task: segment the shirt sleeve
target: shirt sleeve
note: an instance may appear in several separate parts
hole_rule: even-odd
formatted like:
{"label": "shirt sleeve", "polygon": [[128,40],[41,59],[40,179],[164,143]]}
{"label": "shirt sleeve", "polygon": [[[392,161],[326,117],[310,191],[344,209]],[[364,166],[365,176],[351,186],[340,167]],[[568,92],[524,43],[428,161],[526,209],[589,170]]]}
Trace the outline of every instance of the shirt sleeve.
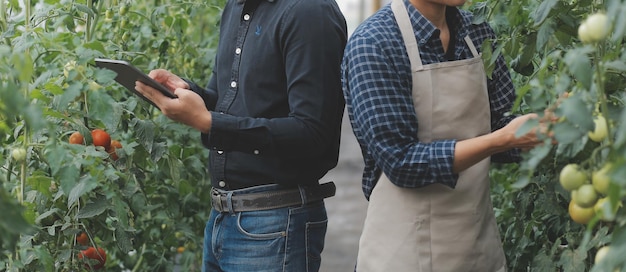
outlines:
{"label": "shirt sleeve", "polygon": [[344,90],[352,119],[353,128],[361,146],[367,150],[366,154],[374,159],[376,164],[396,186],[414,188],[438,183],[455,188],[458,177],[452,170],[456,140],[443,140],[426,143],[417,138],[418,122],[412,101],[411,82],[405,78],[410,70],[409,66],[397,66],[398,61],[387,57],[375,40],[360,36],[353,36],[347,46],[343,64],[344,76]]}
{"label": "shirt sleeve", "polygon": [[184,79],[189,85],[191,90],[201,96],[208,110],[214,110],[218,97],[216,89],[216,78],[214,74],[212,74],[209,83],[206,88],[203,88],[198,85],[190,80]]}
{"label": "shirt sleeve", "polygon": [[322,6],[318,1],[300,1],[286,14],[280,32],[276,34],[283,52],[283,58],[279,60],[284,67],[285,76],[288,95],[285,103],[288,108],[287,114],[270,118],[263,118],[236,116],[220,112],[212,112],[213,121],[209,140],[210,144],[226,150],[261,153],[267,156],[278,156],[283,158],[321,157],[327,153],[330,147],[337,141],[344,105],[341,89],[340,66],[343,51],[346,41],[346,25],[340,13],[329,12],[332,8]]}

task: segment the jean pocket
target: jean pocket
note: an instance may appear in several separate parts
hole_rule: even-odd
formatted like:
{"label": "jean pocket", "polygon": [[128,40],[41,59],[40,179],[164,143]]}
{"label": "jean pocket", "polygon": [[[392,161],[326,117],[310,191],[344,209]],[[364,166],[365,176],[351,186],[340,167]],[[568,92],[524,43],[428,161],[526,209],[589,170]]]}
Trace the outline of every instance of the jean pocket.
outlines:
{"label": "jean pocket", "polygon": [[287,214],[279,209],[280,210],[260,211],[239,213],[237,216],[237,228],[242,234],[252,239],[262,240],[269,239],[274,239],[286,236],[288,221],[289,219]]}
{"label": "jean pocket", "polygon": [[308,222],[306,225],[306,238],[307,260],[307,271],[318,271],[320,267],[321,263],[321,254],[323,250],[324,246],[324,241],[327,229],[328,219],[323,221],[313,222]]}

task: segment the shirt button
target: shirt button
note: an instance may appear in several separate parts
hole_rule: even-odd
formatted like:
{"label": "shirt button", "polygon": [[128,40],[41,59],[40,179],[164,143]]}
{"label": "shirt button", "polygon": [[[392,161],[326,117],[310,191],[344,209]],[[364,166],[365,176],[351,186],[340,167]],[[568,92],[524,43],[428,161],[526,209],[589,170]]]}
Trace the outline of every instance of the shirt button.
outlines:
{"label": "shirt button", "polygon": [[236,81],[232,81],[230,85],[233,89],[234,88],[237,86],[237,82]]}
{"label": "shirt button", "polygon": [[258,155],[260,153],[259,150],[255,150],[252,152],[256,155]]}
{"label": "shirt button", "polygon": [[241,52],[242,51],[241,48],[236,48],[235,53],[235,54],[239,55]]}
{"label": "shirt button", "polygon": [[221,187],[225,187],[226,185],[227,184],[223,181],[219,181],[218,185]]}
{"label": "shirt button", "polygon": [[250,20],[250,15],[249,14],[245,14],[243,18],[244,18],[245,22],[246,21]]}
{"label": "shirt button", "polygon": [[217,153],[221,155],[225,152],[222,150],[218,150]]}

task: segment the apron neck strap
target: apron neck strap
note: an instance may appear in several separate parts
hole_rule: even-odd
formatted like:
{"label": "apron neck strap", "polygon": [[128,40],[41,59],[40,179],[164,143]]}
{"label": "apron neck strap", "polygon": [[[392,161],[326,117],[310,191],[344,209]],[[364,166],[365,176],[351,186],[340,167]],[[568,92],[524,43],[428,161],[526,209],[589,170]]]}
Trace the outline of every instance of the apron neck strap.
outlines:
{"label": "apron neck strap", "polygon": [[[391,8],[399,26],[411,65],[411,71],[417,71],[422,70],[423,66],[419,52],[418,45],[408,13],[408,11],[402,0],[393,0],[391,4]],[[480,56],[470,37],[467,35],[463,38],[475,58]]]}
{"label": "apron neck strap", "polygon": [[467,34],[464,38],[465,41],[472,53],[474,57],[479,57],[480,55],[477,50],[471,39]]}
{"label": "apron neck strap", "polygon": [[393,12],[401,32],[409,58],[411,65],[411,71],[417,71],[422,70],[423,67],[419,52],[418,46],[410,19],[408,15],[408,11],[402,0],[393,0],[391,6]]}

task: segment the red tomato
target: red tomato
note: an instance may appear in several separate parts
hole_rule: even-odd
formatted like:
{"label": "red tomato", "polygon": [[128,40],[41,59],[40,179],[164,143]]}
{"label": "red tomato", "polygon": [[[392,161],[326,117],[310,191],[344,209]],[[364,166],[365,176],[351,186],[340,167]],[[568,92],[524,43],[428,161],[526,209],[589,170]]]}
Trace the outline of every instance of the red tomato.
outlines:
{"label": "red tomato", "polygon": [[84,139],[83,135],[79,132],[73,132],[69,138],[69,143],[72,144],[84,144]]}
{"label": "red tomato", "polygon": [[89,239],[86,233],[85,232],[81,232],[76,236],[76,240],[78,244],[85,246],[89,244]]}
{"label": "red tomato", "polygon": [[[93,247],[89,247],[85,250],[83,250],[78,254],[78,258],[85,261],[85,267],[89,268],[90,267],[96,270],[102,268],[104,265],[106,261],[106,252],[101,248],[97,248],[97,250]],[[87,260],[83,259],[87,258]],[[93,261],[90,260],[95,260]]]}
{"label": "red tomato", "polygon": [[106,150],[109,154],[112,160],[113,159],[115,162],[118,158],[118,156],[115,149],[122,148],[122,146],[120,142],[116,140],[112,140],[109,148]]}
{"label": "red tomato", "polygon": [[93,143],[96,146],[101,146],[105,148],[105,150],[109,150],[111,143],[111,138],[109,134],[105,131],[101,129],[95,129],[91,131]]}

